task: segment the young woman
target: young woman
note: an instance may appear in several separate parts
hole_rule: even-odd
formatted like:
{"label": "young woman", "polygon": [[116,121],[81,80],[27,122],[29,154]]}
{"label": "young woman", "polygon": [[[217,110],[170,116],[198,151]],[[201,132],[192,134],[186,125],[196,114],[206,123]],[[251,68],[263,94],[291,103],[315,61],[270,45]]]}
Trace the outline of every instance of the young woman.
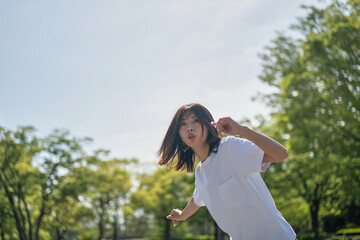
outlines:
{"label": "young woman", "polygon": [[[193,172],[196,155],[200,161],[195,170],[195,191],[184,210],[174,209],[168,217],[176,227],[179,221],[184,221],[192,215],[202,206],[206,206],[221,229],[229,234],[232,240],[294,240],[296,236],[292,228],[277,209],[271,195],[259,173],[266,170],[272,162],[278,162],[286,159],[288,155],[286,149],[274,140],[239,124],[229,117],[222,118],[215,122],[209,111],[202,105],[194,103],[180,107],[173,118],[159,151],[159,165],[175,166],[175,170],[181,170],[185,169],[189,172]],[[222,132],[228,135],[240,135],[246,139],[230,136],[223,138],[219,137]]]}

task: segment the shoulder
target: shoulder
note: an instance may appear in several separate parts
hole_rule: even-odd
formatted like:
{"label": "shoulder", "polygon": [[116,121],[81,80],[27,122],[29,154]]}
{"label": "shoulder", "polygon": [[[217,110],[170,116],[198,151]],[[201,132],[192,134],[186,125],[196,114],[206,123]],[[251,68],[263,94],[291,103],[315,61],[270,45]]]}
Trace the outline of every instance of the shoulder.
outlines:
{"label": "shoulder", "polygon": [[235,147],[238,146],[240,138],[232,136],[229,136],[222,138],[218,149],[221,152],[228,152],[232,151],[233,148],[237,148]]}
{"label": "shoulder", "polygon": [[240,144],[244,144],[244,143],[248,142],[248,140],[241,138],[232,136],[228,136],[226,137],[221,139],[220,146],[224,147],[228,147],[234,145]]}
{"label": "shoulder", "polygon": [[252,149],[254,145],[252,142],[246,139],[238,137],[230,136],[224,137],[221,141],[219,149],[221,149],[224,151],[232,152],[236,151],[237,153],[246,151],[245,152]]}

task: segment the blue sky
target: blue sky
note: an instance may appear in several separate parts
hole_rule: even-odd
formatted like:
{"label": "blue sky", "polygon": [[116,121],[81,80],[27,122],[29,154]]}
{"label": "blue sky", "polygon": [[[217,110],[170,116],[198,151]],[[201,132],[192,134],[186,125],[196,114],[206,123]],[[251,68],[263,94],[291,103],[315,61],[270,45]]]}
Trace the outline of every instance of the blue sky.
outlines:
{"label": "blue sky", "polygon": [[237,120],[244,118],[252,118],[257,114],[269,115],[269,110],[262,102],[252,102],[250,98],[258,93],[273,91],[258,79],[261,69],[261,61],[258,56],[276,35],[276,31],[288,31],[289,24],[296,23],[296,16],[304,16],[305,12],[299,5],[320,5],[314,0],[241,0],[211,0],[155,0],[151,1],[117,0],[97,1],[81,0],[75,1],[66,0],[62,1],[0,1],[0,125],[12,129],[17,126],[30,125],[37,127],[39,135],[49,134],[55,128],[65,128],[78,137],[91,136],[94,140],[91,149],[102,148],[111,150],[113,157],[135,157],[144,162],[157,162],[156,154],[171,119],[177,108],[186,103],[198,102],[206,106],[216,119],[223,116],[230,116]]}

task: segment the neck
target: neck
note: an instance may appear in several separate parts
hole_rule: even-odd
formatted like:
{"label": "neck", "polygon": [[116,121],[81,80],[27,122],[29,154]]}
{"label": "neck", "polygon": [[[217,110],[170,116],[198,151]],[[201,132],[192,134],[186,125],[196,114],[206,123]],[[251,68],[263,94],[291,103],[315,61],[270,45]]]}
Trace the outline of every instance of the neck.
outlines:
{"label": "neck", "polygon": [[204,162],[207,158],[209,155],[210,146],[206,143],[205,144],[201,146],[197,146],[192,148],[196,155],[200,158],[201,162]]}

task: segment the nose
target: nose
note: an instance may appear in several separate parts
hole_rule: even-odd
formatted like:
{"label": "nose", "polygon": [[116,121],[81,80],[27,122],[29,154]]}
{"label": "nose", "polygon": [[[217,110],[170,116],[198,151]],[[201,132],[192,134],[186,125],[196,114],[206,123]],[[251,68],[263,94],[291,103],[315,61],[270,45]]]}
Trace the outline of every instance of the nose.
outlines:
{"label": "nose", "polygon": [[188,124],[187,131],[188,132],[193,132],[194,131],[193,124]]}

